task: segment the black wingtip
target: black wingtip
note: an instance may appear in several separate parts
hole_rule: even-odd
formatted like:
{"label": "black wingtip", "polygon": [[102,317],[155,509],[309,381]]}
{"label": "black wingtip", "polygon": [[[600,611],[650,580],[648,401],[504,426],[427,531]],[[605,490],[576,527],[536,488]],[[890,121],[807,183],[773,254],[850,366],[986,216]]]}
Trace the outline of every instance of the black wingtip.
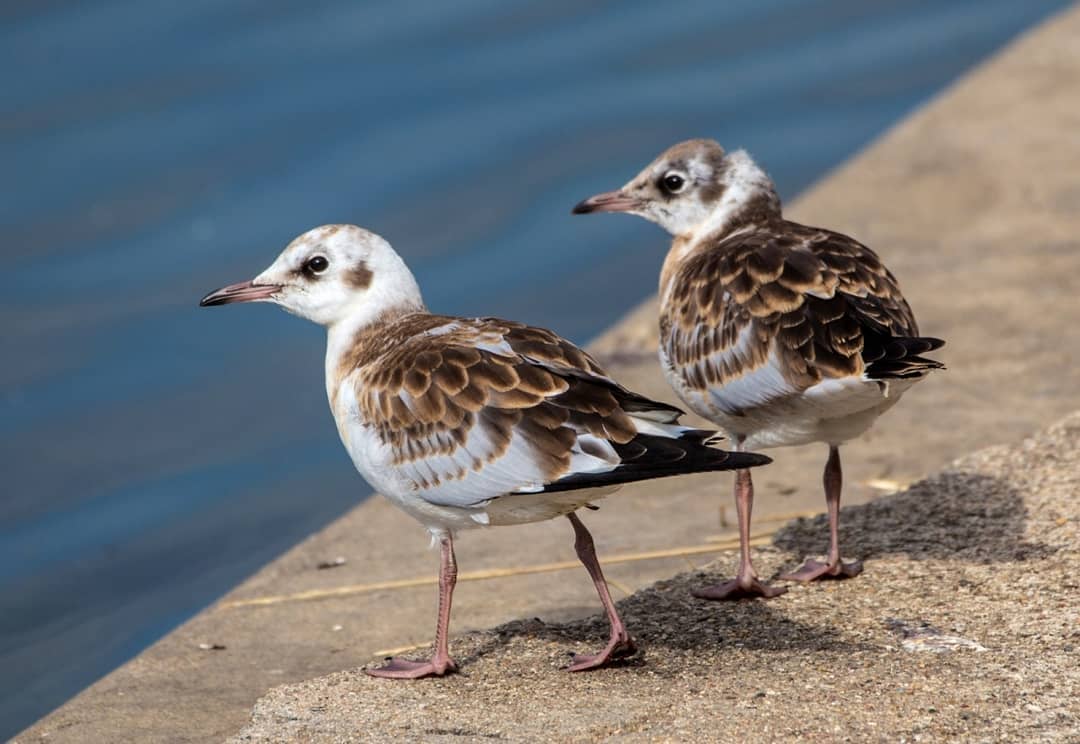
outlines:
{"label": "black wingtip", "polygon": [[686,429],[679,435],[679,439],[691,441],[698,444],[707,445],[717,444],[724,440],[724,436],[718,431],[705,429]]}
{"label": "black wingtip", "polygon": [[771,457],[759,453],[749,452],[728,452],[731,467],[738,469],[742,469],[767,465],[773,462]]}
{"label": "black wingtip", "polygon": [[575,473],[545,485],[543,491],[548,492],[610,486],[652,479],[697,473],[738,470],[766,465],[772,462],[771,457],[753,452],[734,452],[708,446],[690,439],[675,439],[664,436],[640,434],[628,443],[613,445],[623,461],[613,469],[604,471]]}

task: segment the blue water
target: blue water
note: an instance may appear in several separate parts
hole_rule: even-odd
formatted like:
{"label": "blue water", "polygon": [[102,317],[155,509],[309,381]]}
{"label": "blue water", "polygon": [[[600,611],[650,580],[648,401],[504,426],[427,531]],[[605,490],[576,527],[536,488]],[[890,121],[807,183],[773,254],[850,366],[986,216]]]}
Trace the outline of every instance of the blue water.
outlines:
{"label": "blue water", "polygon": [[274,556],[351,507],[368,493],[339,446],[323,395],[321,330],[264,306],[212,312],[195,307],[206,290],[254,275],[296,234],[321,223],[351,221],[386,235],[416,271],[432,308],[447,313],[504,315],[553,327],[584,343],[653,289],[664,240],[655,228],[636,220],[571,218],[569,208],[580,198],[622,183],[665,145],[693,136],[710,136],[758,155],[788,199],[1017,33],[1068,3],[1063,0],[707,0],[677,3],[486,0],[298,3],[245,0],[48,2],[11,0],[0,7],[0,160],[3,164],[0,382],[0,738],[19,730],[180,623]]}

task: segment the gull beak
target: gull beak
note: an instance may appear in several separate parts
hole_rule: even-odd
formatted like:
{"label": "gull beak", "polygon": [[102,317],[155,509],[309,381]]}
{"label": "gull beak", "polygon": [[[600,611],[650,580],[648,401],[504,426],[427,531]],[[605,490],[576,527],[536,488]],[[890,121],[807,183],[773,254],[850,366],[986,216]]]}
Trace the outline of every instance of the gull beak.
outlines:
{"label": "gull beak", "polygon": [[211,292],[201,299],[199,305],[202,307],[213,306],[244,302],[263,301],[271,299],[282,287],[276,284],[256,284],[252,281],[245,281],[220,288]]}
{"label": "gull beak", "polygon": [[599,212],[629,212],[641,208],[640,200],[621,191],[613,191],[596,195],[579,202],[572,210],[572,214],[585,214]]}

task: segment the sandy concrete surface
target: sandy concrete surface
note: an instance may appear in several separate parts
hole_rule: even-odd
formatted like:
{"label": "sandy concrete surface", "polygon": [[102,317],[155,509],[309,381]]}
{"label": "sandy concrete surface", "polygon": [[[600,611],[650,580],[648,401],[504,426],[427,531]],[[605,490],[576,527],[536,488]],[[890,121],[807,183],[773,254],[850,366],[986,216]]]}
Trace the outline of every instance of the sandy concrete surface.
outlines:
{"label": "sandy concrete surface", "polygon": [[[688,590],[727,568],[727,561],[656,583],[620,603],[620,611],[644,650],[617,669],[574,675],[561,670],[571,650],[601,646],[606,628],[599,617],[560,624],[523,620],[455,640],[462,674],[413,684],[376,680],[355,669],[275,689],[256,704],[252,722],[230,742],[354,741],[590,741],[594,740],[760,742],[783,741],[1080,741],[1080,555],[1080,414],[1076,414],[1019,445],[994,447],[956,461],[943,472],[846,514],[850,544],[869,560],[859,580],[796,587],[780,602],[716,603],[693,599]],[[777,547],[764,552],[770,568],[792,565],[816,547],[824,521],[817,519],[790,523],[776,538]]]}
{"label": "sandy concrete surface", "polygon": [[[913,389],[872,431],[844,449],[845,505],[856,506],[942,468],[954,458],[990,444],[1015,442],[1080,406],[1080,180],[1080,8],[1075,7],[1023,37],[919,111],[792,206],[793,217],[849,232],[876,248],[898,275],[925,332],[949,340],[941,355],[950,368]],[[386,650],[430,641],[434,617],[434,575],[437,561],[417,523],[374,498],[281,557],[202,613],[20,735],[18,741],[203,741],[223,738],[245,726],[255,700],[273,686],[358,667]],[[617,598],[713,559],[732,536],[719,507],[731,518],[730,476],[699,476],[626,488],[586,516]],[[552,624],[590,616],[599,609],[591,584],[574,559],[570,526],[562,521],[468,534],[457,542],[461,572],[490,571],[459,583],[452,626],[455,634],[534,616]],[[777,462],[757,476],[756,526],[764,535],[797,513],[822,511],[820,479],[824,447],[773,450]],[[934,561],[876,566],[882,573],[830,589],[791,592],[775,602],[740,606],[733,612],[767,620],[798,615],[800,603],[829,595],[813,612],[818,628],[839,612],[860,614],[864,603],[895,590],[896,616],[915,617],[892,582],[909,570],[928,571]],[[675,402],[659,373],[652,348],[654,314],[647,304],[595,345],[621,380],[642,392]],[[562,683],[605,687],[624,679],[642,696],[650,665]],[[856,558],[870,542],[860,540],[850,507],[843,515],[847,554]],[[454,685],[486,684],[483,655]],[[881,673],[880,685],[910,684],[873,662],[858,674]],[[825,532],[818,530],[800,546],[809,554],[825,549]],[[726,663],[755,648],[749,639],[743,652],[723,644]],[[341,556],[345,564],[322,571],[316,566]],[[785,556],[774,553],[762,556],[769,569]],[[667,241],[657,232],[657,268]],[[757,655],[740,660],[747,669],[763,663]],[[544,661],[554,669],[559,661],[554,647]],[[646,621],[641,637],[657,648]],[[946,581],[943,569],[924,583]],[[782,704],[768,695],[756,705]],[[807,701],[812,691],[788,691]],[[703,641],[702,654],[719,652]],[[717,567],[731,569],[730,554]],[[675,684],[654,676],[656,686]]]}

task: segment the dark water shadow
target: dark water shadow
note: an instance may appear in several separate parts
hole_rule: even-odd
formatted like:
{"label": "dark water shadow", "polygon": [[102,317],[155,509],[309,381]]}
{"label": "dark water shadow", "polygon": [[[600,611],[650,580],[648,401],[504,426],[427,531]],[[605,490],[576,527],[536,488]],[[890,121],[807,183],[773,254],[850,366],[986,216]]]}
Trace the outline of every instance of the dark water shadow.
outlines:
{"label": "dark water shadow", "polygon": [[[1056,551],[1054,547],[1024,539],[1028,512],[1021,495],[1009,482],[986,475],[961,471],[946,471],[916,484],[907,490],[886,496],[866,504],[842,508],[840,523],[841,549],[845,556],[862,558],[901,554],[914,560],[953,559],[982,563],[1031,560],[1045,557]],[[788,524],[777,533],[773,544],[800,557],[820,554],[827,548],[828,524],[823,514],[810,518],[801,518]]]}

